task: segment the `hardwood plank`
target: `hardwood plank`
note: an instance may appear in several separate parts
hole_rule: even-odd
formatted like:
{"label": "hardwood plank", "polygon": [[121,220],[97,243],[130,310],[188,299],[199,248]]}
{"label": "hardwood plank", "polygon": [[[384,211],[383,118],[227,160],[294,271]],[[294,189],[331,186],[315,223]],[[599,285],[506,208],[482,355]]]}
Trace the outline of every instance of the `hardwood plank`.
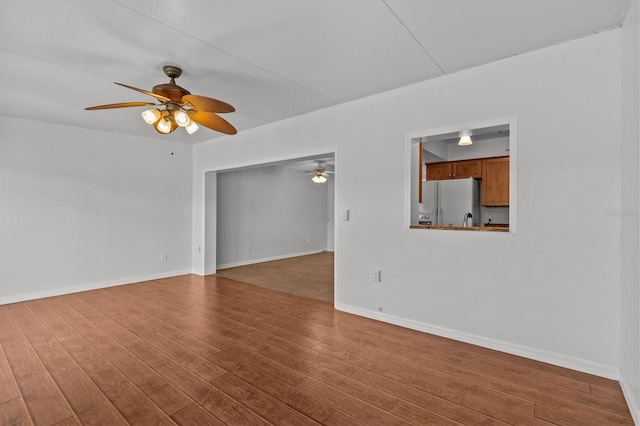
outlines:
{"label": "hardwood plank", "polygon": [[226,425],[212,414],[196,403],[192,403],[171,415],[172,419],[178,424],[182,426],[201,426],[205,425],[210,426],[222,426]]}
{"label": "hardwood plank", "polygon": [[[64,333],[58,332],[63,339],[59,341],[74,358],[83,369],[100,388],[103,393],[130,424],[144,424],[150,422],[156,424],[175,424],[172,420],[139,389],[112,364],[108,361],[108,357],[114,353],[108,351],[103,354],[93,346],[89,340],[83,338],[89,336],[90,340],[99,343],[102,348],[118,348],[117,344],[106,341],[104,334],[98,333],[91,335],[91,331],[96,332],[87,320],[59,299],[53,301],[49,304],[62,319],[69,318],[69,329]],[[77,334],[72,334],[68,330],[73,330]]]}
{"label": "hardwood plank", "polygon": [[[527,385],[513,381],[506,381],[501,377],[497,377],[498,374],[486,375],[474,370],[454,366],[431,359],[427,364],[432,368],[445,373],[464,377],[468,382],[481,386],[486,390],[490,390],[506,396],[508,395],[534,402],[544,402],[548,403],[556,399],[563,399],[589,407],[594,407],[614,414],[625,415],[628,410],[625,404],[615,400],[598,398],[591,394],[548,383],[537,384],[536,388],[532,388]],[[502,401],[494,400],[504,405],[513,406],[514,400],[506,400]],[[483,399],[492,399],[486,395],[477,394]]]}
{"label": "hardwood plank", "polygon": [[[365,370],[360,370],[354,374],[353,378],[378,388],[387,390],[402,400],[424,408],[460,423],[473,425],[480,424],[489,426],[502,424],[503,423],[491,417],[463,406],[459,404],[410,387],[398,382],[383,377]],[[464,396],[461,396],[459,401],[462,402]]]}
{"label": "hardwood plank", "polygon": [[20,391],[12,372],[1,344],[0,345],[0,403],[18,398],[21,398]]}
{"label": "hardwood plank", "polygon": [[275,398],[292,407],[312,419],[320,423],[327,419],[335,410],[320,400],[309,395],[269,374],[263,372],[248,365],[242,364],[238,368],[234,369],[232,374],[242,379]]}
{"label": "hardwood plank", "polygon": [[508,424],[521,425],[546,425],[550,426],[551,424],[543,420],[538,419],[533,416],[533,411],[529,412],[515,409],[512,407],[507,406],[469,394],[467,394],[464,399],[462,405],[466,407],[485,414]]}
{"label": "hardwood plank", "polygon": [[331,406],[348,413],[359,420],[372,425],[377,424],[390,426],[393,425],[409,425],[411,423],[386,411],[377,408],[363,401],[351,396],[313,379],[306,379],[300,383],[296,387],[324,401]]}
{"label": "hardwood plank", "polygon": [[589,384],[591,393],[595,396],[599,398],[604,398],[613,400],[626,405],[626,401],[623,395],[619,386],[615,389],[611,389],[611,388],[594,384]]}
{"label": "hardwood plank", "polygon": [[126,382],[120,386],[107,389],[103,391],[109,399],[118,409],[124,418],[132,425],[146,425],[150,424],[157,425],[171,425],[175,424],[168,415],[159,408],[142,392],[138,389],[130,382]]}
{"label": "hardwood plank", "polygon": [[168,359],[155,363],[153,367],[176,386],[220,420],[227,424],[240,425],[265,425],[269,424],[266,420],[261,417],[229,396],[224,392],[179,365],[172,360]]}
{"label": "hardwood plank", "polygon": [[124,419],[86,374],[80,368],[32,312],[24,305],[18,306],[14,305],[10,307],[10,311],[25,334],[45,366],[54,379],[56,384],[77,416],[78,420],[85,424],[108,424],[115,425],[127,423]]}
{"label": "hardwood plank", "polygon": [[62,393],[48,374],[44,373],[18,381],[18,383],[25,402],[34,424],[53,424],[74,415],[73,410],[68,404]]}
{"label": "hardwood plank", "polygon": [[322,423],[323,425],[328,426],[371,426],[371,423],[366,423],[359,420],[343,412],[344,411],[337,410]]}
{"label": "hardwood plank", "polygon": [[160,408],[169,415],[192,403],[191,399],[170,384],[146,364],[156,362],[166,358],[158,355],[151,357],[145,355],[150,352],[157,353],[148,344],[96,311],[92,308],[75,303],[75,299],[70,298],[73,307],[78,308],[80,313],[84,312],[93,320],[76,318],[74,325],[81,329],[84,337],[95,346],[99,346],[99,351],[116,367],[141,391]]}
{"label": "hardwood plank", "polygon": [[269,340],[271,343],[258,352],[277,360],[278,358],[289,359],[291,363],[296,363],[295,359],[299,359],[298,363],[303,362],[306,368],[310,368],[314,369],[319,367],[325,369],[338,373],[345,376],[350,376],[357,370],[356,366],[325,355],[315,350],[282,341],[273,338]]}
{"label": "hardwood plank", "polygon": [[83,425],[127,425],[128,423],[120,413],[115,408],[107,398],[85,374],[77,372],[72,373],[67,373],[56,376],[56,383],[66,398],[78,419]]}
{"label": "hardwood plank", "polygon": [[534,416],[560,426],[567,426],[580,425],[585,426],[620,425],[633,426],[633,421],[630,417],[625,417],[594,409],[576,404],[549,405],[545,404],[536,404],[534,410]]}
{"label": "hardwood plank", "polygon": [[[41,361],[26,337],[21,332],[14,319],[7,309],[1,309],[0,314],[0,321],[3,325],[0,329],[10,330],[5,333],[1,333],[0,342],[2,346],[32,420],[36,424],[52,424],[74,415],[73,411]],[[10,336],[10,340],[6,338]]]}
{"label": "hardwood plank", "polygon": [[261,416],[275,424],[295,426],[302,425],[317,425],[317,422],[291,408],[277,399],[260,390],[232,374],[229,373],[218,377],[211,382],[215,386],[226,394],[235,399]]}
{"label": "hardwood plank", "polygon": [[247,348],[241,347],[232,347],[226,352],[232,356],[242,361],[262,370],[271,375],[279,378],[287,383],[295,386],[305,378],[305,375],[287,366],[261,354],[254,352]]}
{"label": "hardwood plank", "polygon": [[21,396],[16,398],[8,399],[0,402],[0,425],[33,425],[32,421],[24,401]]}
{"label": "hardwood plank", "polygon": [[390,412],[402,418],[411,422],[416,425],[446,425],[453,426],[462,424],[448,418],[444,417],[425,409],[410,403],[401,400],[400,399]]}
{"label": "hardwood plank", "polygon": [[[208,381],[227,372],[169,337],[167,335],[175,337],[176,333],[183,335],[176,340],[183,341],[190,338],[195,339],[193,336],[187,335],[179,330],[169,330],[161,325],[158,325],[147,316],[140,315],[123,308],[119,303],[116,306],[110,305],[101,312],[107,315],[123,327],[133,327],[132,332],[150,344],[157,350],[172,358],[177,362],[194,372]],[[94,301],[94,306],[99,309],[105,305],[104,299]],[[208,348],[207,354],[209,354],[211,348]],[[165,335],[160,333],[165,331]]]}
{"label": "hardwood plank", "polygon": [[615,390],[620,386],[616,381],[596,376],[586,373],[561,367],[546,363],[486,348],[458,341],[452,341],[452,348],[461,348],[478,354],[482,354],[488,357],[507,361],[518,365],[525,366],[542,371],[547,372],[561,376],[572,378],[576,380],[595,384]]}
{"label": "hardwood plank", "polygon": [[445,348],[423,348],[422,355],[426,355],[430,356],[438,352],[443,356],[448,356],[452,363],[454,363],[472,368],[480,364],[498,368],[505,372],[526,376],[539,380],[567,387],[585,392],[589,392],[589,382],[582,380],[578,380],[574,378],[564,375],[546,371],[494,357],[478,353],[473,350],[463,349],[450,345]]}
{"label": "hardwood plank", "polygon": [[78,416],[73,416],[56,423],[55,424],[54,426],[82,426],[82,424],[78,418],[76,417]]}

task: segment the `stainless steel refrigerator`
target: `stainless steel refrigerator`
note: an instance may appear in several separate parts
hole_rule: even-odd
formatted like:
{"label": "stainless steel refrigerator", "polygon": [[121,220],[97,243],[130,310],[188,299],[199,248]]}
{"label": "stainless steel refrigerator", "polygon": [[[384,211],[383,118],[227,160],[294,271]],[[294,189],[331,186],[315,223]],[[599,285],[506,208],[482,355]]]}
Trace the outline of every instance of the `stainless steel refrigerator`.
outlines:
{"label": "stainless steel refrigerator", "polygon": [[458,179],[427,181],[423,182],[423,201],[419,209],[419,220],[421,224],[463,226],[466,217],[470,216],[467,220],[467,226],[479,226],[480,220],[480,212],[481,182],[473,178]]}

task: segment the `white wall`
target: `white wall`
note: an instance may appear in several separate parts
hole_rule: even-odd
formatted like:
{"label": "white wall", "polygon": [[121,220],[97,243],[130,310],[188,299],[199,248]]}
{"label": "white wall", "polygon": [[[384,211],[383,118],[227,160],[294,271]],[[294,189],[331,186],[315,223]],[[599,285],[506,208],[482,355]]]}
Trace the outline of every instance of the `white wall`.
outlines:
{"label": "white wall", "polygon": [[[159,140],[152,140],[15,118],[0,115],[0,304],[163,276],[190,272],[191,221],[191,175],[192,163],[191,146]],[[167,262],[160,262],[160,254],[167,254]]]}
{"label": "white wall", "polygon": [[335,251],[335,191],[334,178],[329,178],[326,183],[327,187],[327,251]]}
{"label": "white wall", "polygon": [[640,68],[639,64],[640,52],[640,33],[639,29],[640,13],[639,1],[635,0],[623,24],[622,89],[622,208],[621,215],[610,219],[621,222],[622,232],[622,274],[621,303],[622,307],[621,364],[621,383],[627,396],[629,405],[635,418],[636,423],[640,425],[640,261],[640,218],[637,213],[640,206],[640,126],[639,122],[640,118]]}
{"label": "white wall", "polygon": [[283,166],[265,166],[263,167],[217,173],[217,269],[308,253],[327,250],[327,185],[313,183],[310,176],[304,176],[304,172]]}
{"label": "white wall", "polygon": [[[620,76],[621,30],[613,30],[360,100],[194,146],[194,248],[202,242],[203,171],[233,167],[238,163],[262,163],[285,156],[302,157],[311,152],[336,152],[336,211],[351,210],[351,221],[336,221],[336,304],[337,308],[510,351],[607,376],[616,376],[620,358],[620,223],[603,216],[604,209],[621,205],[620,174]],[[421,131],[514,116],[518,119],[518,232],[514,234],[445,231],[434,232],[405,229],[406,135]],[[382,269],[383,282],[376,284],[371,281],[371,268]],[[194,272],[203,272],[202,259],[194,255]],[[383,305],[384,313],[374,311],[377,304]]]}

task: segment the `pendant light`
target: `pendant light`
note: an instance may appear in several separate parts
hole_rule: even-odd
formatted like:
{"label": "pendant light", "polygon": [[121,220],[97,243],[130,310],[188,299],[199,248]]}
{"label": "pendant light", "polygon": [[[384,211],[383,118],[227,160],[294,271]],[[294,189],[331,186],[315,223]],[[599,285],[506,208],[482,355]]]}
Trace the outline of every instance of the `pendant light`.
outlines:
{"label": "pendant light", "polygon": [[466,131],[462,131],[459,133],[460,139],[458,143],[459,146],[467,146],[472,145],[471,135],[471,131],[469,130],[464,130]]}

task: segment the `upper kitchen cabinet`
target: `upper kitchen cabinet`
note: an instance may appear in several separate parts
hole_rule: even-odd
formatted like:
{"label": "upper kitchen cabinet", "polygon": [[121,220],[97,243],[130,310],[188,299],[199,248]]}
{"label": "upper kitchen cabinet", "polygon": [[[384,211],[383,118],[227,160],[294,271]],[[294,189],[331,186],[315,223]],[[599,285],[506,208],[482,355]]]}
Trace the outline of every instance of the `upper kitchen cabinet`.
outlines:
{"label": "upper kitchen cabinet", "polygon": [[510,197],[509,184],[510,180],[509,171],[510,169],[509,156],[504,157],[488,158],[482,160],[482,206],[509,206]]}
{"label": "upper kitchen cabinet", "polygon": [[452,179],[452,162],[440,162],[438,163],[431,163],[426,165],[426,180],[437,180]]}
{"label": "upper kitchen cabinet", "polygon": [[472,177],[478,179],[482,179],[482,161],[479,159],[467,160],[446,162],[430,163],[426,165],[427,173],[426,180],[464,179]]}
{"label": "upper kitchen cabinet", "polygon": [[454,179],[463,179],[471,177],[479,179],[482,178],[482,161],[479,159],[471,159],[473,160],[456,161],[452,162],[452,171]]}

